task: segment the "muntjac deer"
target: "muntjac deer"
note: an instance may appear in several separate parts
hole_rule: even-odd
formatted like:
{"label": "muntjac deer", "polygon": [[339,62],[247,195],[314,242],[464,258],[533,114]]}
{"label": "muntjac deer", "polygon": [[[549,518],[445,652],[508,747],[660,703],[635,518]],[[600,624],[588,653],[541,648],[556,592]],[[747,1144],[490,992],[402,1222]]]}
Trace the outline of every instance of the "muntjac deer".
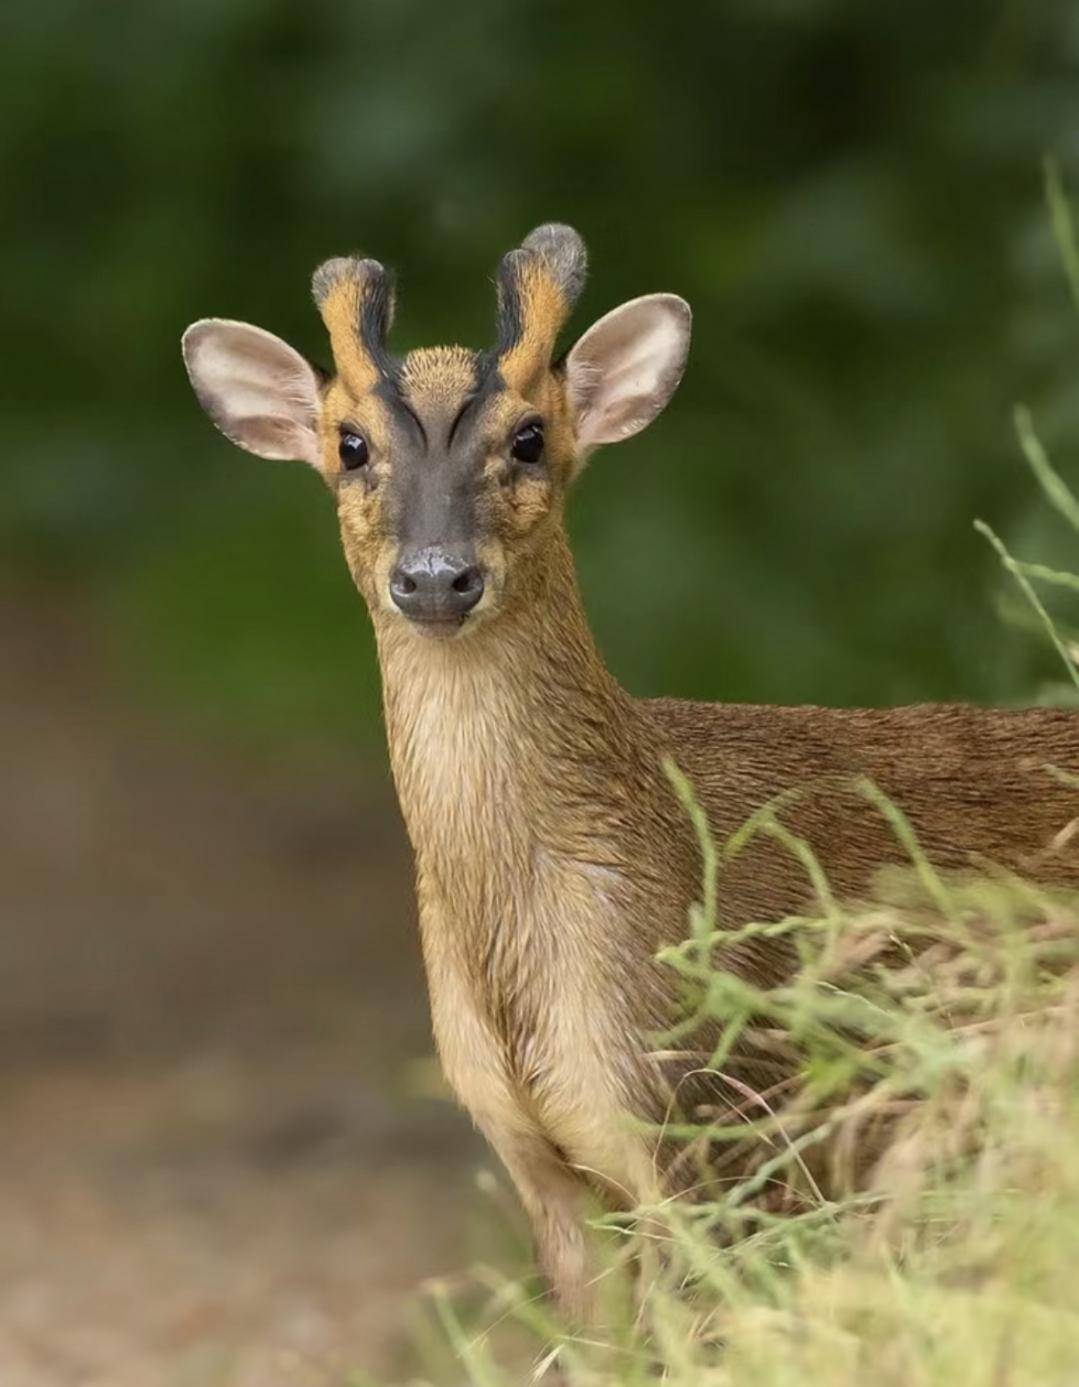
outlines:
{"label": "muntjac deer", "polygon": [[[392,355],[385,344],[394,304],[390,275],[373,259],[333,258],[315,272],[312,293],[328,330],[336,372],[327,376],[269,331],[235,321],[206,318],[186,330],[183,353],[199,402],[228,439],[260,457],[304,460],[320,472],[335,499],[346,560],[375,627],[393,774],[415,855],[420,922],[437,1045],[449,1081],[510,1172],[533,1224],[540,1263],[564,1305],[577,1310],[586,1299],[582,1201],[590,1189],[615,1207],[653,1198],[664,1189],[664,1160],[646,1134],[695,1062],[650,1049],[673,1013],[675,978],[654,956],[664,944],[681,939],[700,886],[700,849],[661,763],[669,756],[686,772],[719,840],[777,792],[808,786],[787,819],[816,849],[836,891],[856,895],[879,865],[903,856],[885,819],[850,787],[854,775],[871,777],[906,813],[931,861],[949,869],[983,858],[1067,884],[1079,880],[1075,849],[1045,853],[1079,811],[1079,797],[1045,770],[1046,762],[1079,771],[1079,716],[1061,710],[993,711],[952,704],[869,711],[632,699],[604,667],[584,615],[563,521],[564,499],[592,450],[639,432],[668,404],[686,365],[692,314],[683,299],[664,292],[635,299],[604,315],[557,361],[555,342],[585,279],[585,247],[568,226],[538,227],[500,262],[496,346],[482,353],[449,346]],[[806,903],[803,869],[775,842],[760,836],[723,866],[718,903],[722,925],[779,918]],[[731,949],[722,964],[763,985],[779,980],[790,963],[780,943],[763,939]]]}

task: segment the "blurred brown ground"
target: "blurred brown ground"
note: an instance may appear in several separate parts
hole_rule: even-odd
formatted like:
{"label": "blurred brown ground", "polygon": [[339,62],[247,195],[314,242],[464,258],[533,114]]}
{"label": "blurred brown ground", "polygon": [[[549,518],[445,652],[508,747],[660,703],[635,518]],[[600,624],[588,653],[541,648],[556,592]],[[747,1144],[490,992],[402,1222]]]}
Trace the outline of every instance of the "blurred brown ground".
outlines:
{"label": "blurred brown ground", "polygon": [[343,1382],[350,1366],[385,1372],[402,1362],[410,1309],[420,1282],[464,1265],[478,1142],[450,1104],[415,1096],[409,1069],[431,1052],[404,837],[383,771],[326,752],[291,747],[280,762],[191,742],[120,705],[83,620],[59,603],[17,600],[0,607],[0,1314],[0,1381],[4,1387],[269,1387]]}

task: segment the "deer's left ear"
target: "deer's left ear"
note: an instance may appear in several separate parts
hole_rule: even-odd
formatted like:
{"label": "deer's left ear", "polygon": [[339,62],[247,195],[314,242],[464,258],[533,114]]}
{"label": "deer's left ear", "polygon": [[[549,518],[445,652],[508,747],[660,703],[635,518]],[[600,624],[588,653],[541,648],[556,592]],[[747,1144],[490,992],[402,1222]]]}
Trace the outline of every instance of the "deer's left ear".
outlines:
{"label": "deer's left ear", "polygon": [[660,413],[672,396],[684,372],[690,343],[691,311],[684,299],[672,294],[653,294],[629,301],[604,316],[583,335],[566,357],[566,388],[580,457],[598,445],[615,442],[638,433]]}

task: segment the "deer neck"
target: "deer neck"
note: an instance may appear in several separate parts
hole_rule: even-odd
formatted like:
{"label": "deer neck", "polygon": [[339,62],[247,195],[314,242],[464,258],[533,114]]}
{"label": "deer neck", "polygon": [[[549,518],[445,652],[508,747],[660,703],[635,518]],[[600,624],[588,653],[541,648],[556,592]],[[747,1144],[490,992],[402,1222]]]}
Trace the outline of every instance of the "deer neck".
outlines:
{"label": "deer neck", "polygon": [[640,715],[601,661],[586,621],[568,547],[561,534],[545,553],[527,593],[494,620],[457,640],[431,642],[394,623],[376,623],[390,754],[401,806],[422,872],[462,880],[474,863],[488,885],[501,869],[508,874],[528,873],[539,855],[558,854],[601,864],[618,856],[610,822],[618,799],[624,800],[629,766],[637,780],[642,759],[658,764],[640,745]]}

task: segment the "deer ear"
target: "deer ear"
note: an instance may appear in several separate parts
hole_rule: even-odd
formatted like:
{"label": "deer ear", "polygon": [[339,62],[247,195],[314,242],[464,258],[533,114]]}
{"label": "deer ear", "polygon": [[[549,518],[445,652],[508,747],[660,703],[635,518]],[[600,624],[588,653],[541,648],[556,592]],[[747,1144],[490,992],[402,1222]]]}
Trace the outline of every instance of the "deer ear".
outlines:
{"label": "deer ear", "polygon": [[199,402],[218,429],[242,449],[266,458],[304,460],[317,467],[320,454],[317,429],[320,401],[320,378],[314,367],[279,337],[252,325],[224,319],[203,319],[190,326],[183,335],[182,350],[188,374]]}
{"label": "deer ear", "polygon": [[593,447],[627,438],[639,432],[659,414],[671,398],[685,370],[690,338],[691,310],[683,299],[673,294],[654,294],[631,300],[605,315],[581,337],[566,358],[566,387],[579,453],[583,454]]}

